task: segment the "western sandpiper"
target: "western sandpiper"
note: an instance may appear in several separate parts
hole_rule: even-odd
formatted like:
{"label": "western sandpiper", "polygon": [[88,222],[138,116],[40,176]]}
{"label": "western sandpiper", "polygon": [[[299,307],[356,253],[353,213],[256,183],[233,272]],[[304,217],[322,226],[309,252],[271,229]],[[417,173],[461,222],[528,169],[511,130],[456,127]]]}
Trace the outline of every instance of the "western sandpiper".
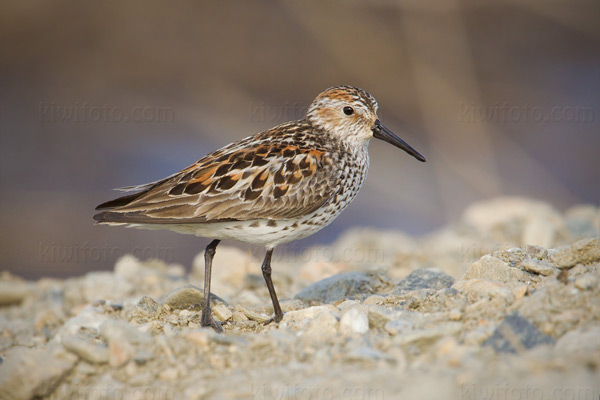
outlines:
{"label": "western sandpiper", "polygon": [[202,308],[201,324],[222,332],[222,326],[211,316],[210,293],[212,260],[219,242],[225,238],[266,246],[266,253],[262,266],[262,272],[274,307],[274,315],[271,321],[280,322],[283,315],[271,278],[271,260],[274,248],[278,245],[309,236],[331,223],[356,196],[364,182],[369,164],[368,143],[372,137],[383,140],[405,151],[420,161],[426,161],[423,156],[382,124],[377,115],[378,104],[374,97],[362,89],[350,86],[335,86],[319,94],[309,108],[304,119],[283,124],[226,146],[202,158],[192,165],[175,174],[151,183],[121,189],[136,192],[99,205],[96,210],[105,210],[93,216],[98,223],[150,229],[169,229],[174,231],[213,239],[205,250],[204,298]]}

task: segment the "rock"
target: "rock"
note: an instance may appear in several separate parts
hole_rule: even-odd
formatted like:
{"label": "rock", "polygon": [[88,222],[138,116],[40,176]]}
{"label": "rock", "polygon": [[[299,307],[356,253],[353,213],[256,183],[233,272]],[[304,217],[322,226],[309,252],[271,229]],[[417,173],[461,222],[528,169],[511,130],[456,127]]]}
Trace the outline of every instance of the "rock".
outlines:
{"label": "rock", "polygon": [[30,283],[19,281],[0,281],[0,306],[5,305],[21,303],[26,297],[33,293],[34,287]]}
{"label": "rock", "polygon": [[169,367],[171,368],[166,368],[160,371],[158,375],[158,378],[162,381],[173,381],[177,379],[179,374],[178,369],[174,367]]}
{"label": "rock", "polygon": [[99,328],[100,335],[108,342],[109,358],[109,365],[112,367],[118,367],[123,365],[133,358],[136,353],[135,345],[145,345],[152,342],[152,337],[148,334],[121,320],[116,320],[108,319]]}
{"label": "rock", "polygon": [[0,366],[0,398],[8,400],[26,400],[45,396],[51,393],[63,378],[68,374],[78,358],[68,353],[52,354],[45,349],[23,348],[19,347],[12,350],[4,357],[4,361]]}
{"label": "rock", "polygon": [[377,328],[382,328],[390,321],[401,317],[404,313],[408,313],[408,312],[397,310],[393,310],[389,308],[383,306],[377,305],[368,305],[367,307],[370,326]]}
{"label": "rock", "polygon": [[384,272],[380,270],[366,272],[358,272],[339,274],[315,283],[300,291],[295,297],[308,303],[312,302],[331,303],[346,299],[351,298],[360,294],[373,294],[388,288],[388,279]]}
{"label": "rock", "polygon": [[117,260],[115,264],[114,271],[116,275],[124,278],[130,281],[136,281],[142,274],[144,269],[139,259],[131,254],[127,254]]}
{"label": "rock", "polygon": [[364,301],[363,304],[368,305],[377,305],[382,304],[385,300],[386,299],[382,296],[378,295],[370,295],[372,296],[368,296]]}
{"label": "rock", "polygon": [[498,242],[516,242],[515,244],[520,246],[531,245],[536,245],[546,248],[554,247],[557,242],[565,240],[568,236],[565,224],[560,214],[547,203],[523,198],[505,197],[475,203],[466,210],[463,216],[463,221],[467,224],[474,227],[481,232],[487,234],[491,233],[495,235]]}
{"label": "rock", "polygon": [[338,329],[338,321],[336,313],[326,310],[319,312],[311,319],[307,323],[305,328],[302,333],[302,335],[311,339],[315,339],[320,342],[324,339],[337,335]]}
{"label": "rock", "polygon": [[600,235],[600,210],[597,206],[591,205],[579,205],[581,206],[576,206],[566,211],[565,214],[566,225],[570,233],[571,237],[575,240],[579,240],[588,237],[592,237]]}
{"label": "rock", "polygon": [[[245,278],[247,274],[260,274],[261,268],[261,262],[253,258],[251,253],[235,247],[221,245],[217,247],[213,262],[211,287],[226,296],[234,296],[244,285]],[[192,279],[202,285],[204,277],[204,251],[194,258],[191,275]],[[261,253],[260,259],[265,256]],[[277,257],[277,251],[274,256]]]}
{"label": "rock", "polygon": [[79,337],[74,335],[68,335],[63,338],[61,344],[62,342],[63,347],[72,353],[91,363],[98,364],[107,363],[109,359],[109,352],[108,348],[105,344],[92,341],[91,339]]}
{"label": "rock", "polygon": [[123,340],[135,344],[146,344],[152,342],[152,338],[149,334],[142,331],[122,320],[108,319],[99,327],[99,335],[108,341],[119,340]]}
{"label": "rock", "polygon": [[425,289],[430,289],[439,290],[451,287],[455,280],[454,278],[436,269],[418,269],[413,271],[405,278],[399,282],[393,290],[392,293],[396,295],[400,295],[412,290]]}
{"label": "rock", "polygon": [[513,313],[506,316],[502,323],[497,327],[489,338],[483,342],[483,346],[489,346],[498,352],[503,352],[514,353],[521,352],[539,345],[551,345],[555,343],[552,337],[542,334],[536,327],[517,313]]}
{"label": "rock", "polygon": [[249,320],[255,321],[259,323],[264,323],[270,320],[272,318],[271,317],[265,314],[256,312],[247,308],[239,306],[237,306],[235,311],[241,311],[245,317]]}
{"label": "rock", "polygon": [[[201,309],[203,301],[203,290],[193,285],[189,284],[176,289],[167,294],[161,302],[162,305],[168,305],[172,310],[183,309]],[[211,294],[211,303],[215,302],[226,303],[220,298],[211,292]]]}
{"label": "rock", "polygon": [[108,318],[99,308],[89,305],[81,310],[76,316],[67,320],[63,326],[58,331],[52,340],[60,343],[63,337],[71,335],[76,337],[82,329],[97,331],[102,323],[104,323]]}
{"label": "rock", "polygon": [[458,321],[462,319],[462,312],[458,309],[451,309],[448,314],[448,318],[452,321]]}
{"label": "rock", "polygon": [[479,297],[487,297],[485,296],[500,297],[506,299],[511,299],[512,293],[508,288],[498,282],[482,279],[470,279],[468,280],[458,280],[453,286],[453,288],[461,292]]}
{"label": "rock", "polygon": [[[521,248],[510,248],[512,249],[507,249],[495,251],[491,254],[491,256],[501,260],[508,264],[511,267],[516,267],[520,264],[526,259],[530,257],[527,251]],[[537,246],[529,246],[535,248],[540,248]]]}
{"label": "rock", "polygon": [[224,322],[228,320],[232,317],[233,313],[229,310],[229,308],[222,304],[216,304],[216,305],[212,307],[212,313],[216,316],[219,321]]}
{"label": "rock", "polygon": [[390,355],[372,348],[371,346],[365,345],[350,349],[351,350],[344,354],[344,359],[351,362],[365,362],[374,363],[380,360],[384,360],[391,363],[395,362],[395,358]]}
{"label": "rock", "polygon": [[298,275],[299,279],[309,282],[315,282],[337,274],[345,272],[347,269],[347,264],[338,262],[333,262],[322,260],[315,260],[312,258],[307,256],[309,261],[301,265]]}
{"label": "rock", "polygon": [[577,277],[574,282],[574,285],[578,288],[582,290],[587,290],[595,288],[598,288],[599,284],[599,279],[597,275],[591,273],[587,273]]}
{"label": "rock", "polygon": [[[363,270],[376,265],[390,267],[397,265],[401,265],[406,268],[413,269],[419,267],[422,255],[415,239],[401,232],[395,231],[383,231],[370,228],[355,228],[345,232],[332,244],[330,250],[332,254],[329,260],[344,265],[352,265]],[[390,273],[394,274],[396,269],[390,268]],[[320,254],[328,254],[326,248]]]}
{"label": "rock", "polygon": [[549,262],[536,259],[527,259],[520,264],[520,268],[528,272],[531,272],[540,275],[545,276],[556,275],[561,271],[556,268]]}
{"label": "rock", "polygon": [[478,279],[484,279],[503,283],[517,281],[526,281],[531,278],[524,272],[517,268],[510,267],[507,263],[498,258],[488,255],[486,255],[474,263],[463,276],[461,280]]}
{"label": "rock", "polygon": [[83,282],[83,294],[85,299],[89,302],[93,302],[99,300],[122,300],[130,295],[133,290],[133,285],[126,280],[126,279],[111,272],[101,271],[103,272],[91,272],[86,275]]}
{"label": "rock", "polygon": [[571,245],[562,247],[550,252],[549,257],[552,262],[559,268],[569,268],[574,266],[577,264],[583,264],[585,265],[600,261],[600,237],[594,237],[578,241]]}
{"label": "rock", "polygon": [[367,313],[363,307],[359,306],[355,306],[347,309],[343,312],[340,318],[339,325],[340,331],[345,334],[363,334],[369,330],[369,318]]}
{"label": "rock", "polygon": [[114,368],[122,366],[128,362],[134,357],[135,349],[129,342],[121,340],[113,340],[109,342],[108,346],[109,354],[109,365]]}
{"label": "rock", "polygon": [[600,325],[592,325],[574,330],[567,333],[556,342],[555,350],[559,353],[570,356],[574,355],[580,358],[589,358],[597,360],[600,355]]}
{"label": "rock", "polygon": [[531,245],[527,245],[525,250],[529,257],[531,257],[540,260],[546,260],[548,255],[548,250],[540,246]]}
{"label": "rock", "polygon": [[197,330],[189,331],[184,334],[185,339],[196,345],[201,348],[208,348],[209,344],[214,336],[216,334],[212,331],[207,329]]}
{"label": "rock", "polygon": [[432,328],[415,330],[404,332],[394,337],[394,342],[401,345],[412,344],[420,346],[431,344],[441,337],[448,337],[459,333],[462,329],[462,324],[458,322],[447,322],[438,325]]}
{"label": "rock", "polygon": [[[335,332],[332,331],[333,327],[337,328],[338,321],[337,320],[338,313],[335,307],[328,305],[321,306],[315,306],[300,310],[287,312],[280,324],[281,327],[288,327],[295,331],[302,330],[311,330],[313,334],[321,331],[325,331],[329,334],[333,335]],[[319,328],[318,324],[323,324],[323,327]]]}
{"label": "rock", "polygon": [[403,333],[411,330],[414,328],[414,324],[410,321],[401,319],[397,319],[386,322],[384,329],[391,335],[399,335]]}
{"label": "rock", "polygon": [[515,301],[520,299],[522,298],[528,293],[529,289],[527,285],[525,284],[514,284],[516,285],[512,285],[512,287],[511,292],[513,296]]}
{"label": "rock", "polygon": [[159,306],[157,302],[153,299],[147,296],[143,296],[136,304],[131,313],[131,319],[139,324],[149,322],[147,321],[153,320],[158,311]]}

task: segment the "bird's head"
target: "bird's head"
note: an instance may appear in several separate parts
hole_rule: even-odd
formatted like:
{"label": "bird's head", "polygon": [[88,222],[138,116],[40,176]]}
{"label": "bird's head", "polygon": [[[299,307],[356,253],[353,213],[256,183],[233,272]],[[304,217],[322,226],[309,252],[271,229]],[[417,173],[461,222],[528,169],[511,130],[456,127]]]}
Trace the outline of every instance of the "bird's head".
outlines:
{"label": "bird's head", "polygon": [[426,161],[423,156],[382,124],[377,115],[378,103],[374,97],[362,89],[351,86],[337,86],[328,89],[318,95],[309,108],[307,114],[307,120],[313,125],[322,129],[347,143],[359,146],[366,146],[372,137],[386,141],[401,149],[421,161]]}

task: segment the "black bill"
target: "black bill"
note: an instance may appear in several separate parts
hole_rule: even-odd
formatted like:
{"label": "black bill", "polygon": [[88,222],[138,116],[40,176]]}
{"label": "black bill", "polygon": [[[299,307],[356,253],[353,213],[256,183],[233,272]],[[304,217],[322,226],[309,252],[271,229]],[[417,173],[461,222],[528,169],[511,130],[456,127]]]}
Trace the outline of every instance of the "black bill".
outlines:
{"label": "black bill", "polygon": [[380,120],[377,119],[375,122],[373,129],[372,127],[374,137],[385,141],[403,150],[414,157],[418,160],[422,162],[426,161],[425,157],[403,140],[382,124]]}

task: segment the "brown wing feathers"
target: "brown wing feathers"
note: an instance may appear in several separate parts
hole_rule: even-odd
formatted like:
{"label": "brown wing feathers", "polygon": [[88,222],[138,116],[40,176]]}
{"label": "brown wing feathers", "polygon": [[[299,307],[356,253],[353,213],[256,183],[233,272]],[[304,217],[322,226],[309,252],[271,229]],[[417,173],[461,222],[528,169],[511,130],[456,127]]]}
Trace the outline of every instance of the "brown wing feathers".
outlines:
{"label": "brown wing feathers", "polygon": [[141,192],[125,196],[102,204],[96,208],[109,210],[93,216],[98,222],[132,223],[198,223],[231,220],[247,220],[259,218],[276,219],[294,218],[308,213],[320,207],[333,195],[333,190],[322,183],[329,181],[335,171],[333,163],[325,149],[315,150],[315,143],[311,141],[309,149],[290,144],[292,135],[299,132],[286,129],[286,124],[272,130],[230,145],[209,155],[177,174],[160,181]]}

